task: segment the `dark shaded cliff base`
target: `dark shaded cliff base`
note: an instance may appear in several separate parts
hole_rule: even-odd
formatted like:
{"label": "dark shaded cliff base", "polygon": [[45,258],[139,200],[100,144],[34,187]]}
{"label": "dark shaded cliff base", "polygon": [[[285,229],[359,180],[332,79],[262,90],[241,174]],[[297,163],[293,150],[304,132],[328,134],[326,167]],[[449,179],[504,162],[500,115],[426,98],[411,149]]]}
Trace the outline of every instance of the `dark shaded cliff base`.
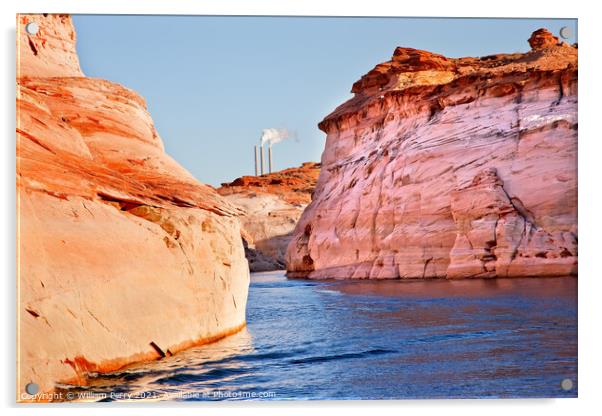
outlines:
{"label": "dark shaded cliff base", "polygon": [[251,272],[279,270],[285,269],[285,252],[292,236],[292,232],[301,214],[311,199],[320,171],[320,163],[307,162],[298,167],[259,176],[244,176],[229,183],[224,184],[216,191],[227,200],[245,212],[240,217],[242,225],[242,234],[245,251]]}
{"label": "dark shaded cliff base", "polygon": [[243,238],[243,244],[245,248],[245,255],[249,263],[249,268],[251,272],[260,272],[280,270],[285,270],[285,263],[277,258],[264,254],[259,250],[249,247],[248,243]]}

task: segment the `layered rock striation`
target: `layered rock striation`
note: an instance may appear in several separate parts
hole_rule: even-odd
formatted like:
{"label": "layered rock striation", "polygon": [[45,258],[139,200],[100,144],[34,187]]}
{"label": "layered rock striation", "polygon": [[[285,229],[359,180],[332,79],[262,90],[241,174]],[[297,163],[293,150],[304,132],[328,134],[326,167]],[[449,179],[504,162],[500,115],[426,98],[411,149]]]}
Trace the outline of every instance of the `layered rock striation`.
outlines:
{"label": "layered rock striation", "polygon": [[352,86],[353,97],[318,124],[327,136],[320,175],[312,202],[304,212],[296,228],[286,256],[289,277],[330,278],[452,278],[535,276],[551,276],[577,274],[577,47],[561,43],[545,29],[539,29],[529,40],[532,50],[523,54],[502,54],[476,58],[454,59],[410,48],[397,48],[391,60],[376,66]]}
{"label": "layered rock striation", "polygon": [[[70,18],[63,15],[22,15],[18,17],[17,130],[18,258],[18,399],[29,400],[23,393],[27,383],[38,383],[41,392],[51,392],[58,383],[85,384],[89,373],[112,371],[137,361],[157,359],[194,345],[210,342],[244,328],[249,275],[237,217],[242,212],[219,196],[213,189],[200,183],[166,153],[141,96],[117,84],[82,75],[75,50],[75,34]],[[34,36],[24,32],[27,22],[38,22],[40,30]]]}
{"label": "layered rock striation", "polygon": [[285,253],[292,236],[293,231],[303,211],[310,201],[320,170],[319,163],[307,162],[298,167],[259,176],[243,176],[230,183],[222,184],[218,191],[226,200],[240,208],[245,212],[240,217],[243,230],[243,241],[251,272],[281,270],[285,268]]}

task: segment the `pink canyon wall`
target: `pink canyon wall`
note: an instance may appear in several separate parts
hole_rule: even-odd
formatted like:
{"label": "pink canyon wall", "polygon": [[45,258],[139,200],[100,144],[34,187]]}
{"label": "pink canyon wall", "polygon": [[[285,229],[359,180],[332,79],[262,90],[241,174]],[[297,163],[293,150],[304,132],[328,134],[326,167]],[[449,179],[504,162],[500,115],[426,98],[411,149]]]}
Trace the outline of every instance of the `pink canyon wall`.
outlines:
{"label": "pink canyon wall", "polygon": [[577,273],[577,47],[561,43],[544,29],[534,33],[529,40],[532,50],[524,54],[503,54],[478,58],[451,59],[431,53],[408,48],[397,48],[391,60],[378,65],[353,85],[354,97],[339,107],[318,125],[327,135],[320,176],[312,201],[301,217],[286,255],[288,276],[316,278],[453,278],[568,275]]}

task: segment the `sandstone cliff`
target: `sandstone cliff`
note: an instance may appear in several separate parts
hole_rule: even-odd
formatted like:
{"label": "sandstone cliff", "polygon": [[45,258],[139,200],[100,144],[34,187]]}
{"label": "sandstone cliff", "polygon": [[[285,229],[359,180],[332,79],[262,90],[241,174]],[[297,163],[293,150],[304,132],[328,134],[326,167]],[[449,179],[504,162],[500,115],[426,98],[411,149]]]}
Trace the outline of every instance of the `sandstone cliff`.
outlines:
{"label": "sandstone cliff", "polygon": [[321,168],[318,163],[307,162],[296,168],[291,168],[260,176],[243,176],[230,183],[222,184],[218,191],[225,199],[242,209],[245,213],[240,217],[243,230],[243,240],[251,272],[285,269],[285,264],[284,260],[286,249],[291,239],[293,231],[303,211],[310,201]]}
{"label": "sandstone cliff", "polygon": [[452,59],[439,55],[409,48],[397,48],[391,60],[378,65],[353,85],[354,97],[339,107],[318,125],[327,135],[320,176],[313,200],[300,219],[287,252],[288,276],[320,278],[445,278],[570,275],[577,271],[577,47],[561,43],[546,30],[541,28],[529,40],[532,50],[524,54],[504,54],[475,58]]}
{"label": "sandstone cliff", "polygon": [[[201,184],[165,153],[143,99],[131,90],[105,80],[86,78],[81,72],[75,50],[75,34],[70,18],[63,15],[18,15],[17,136],[18,252],[18,398],[23,400],[24,385],[37,382],[42,392],[51,391],[57,383],[85,383],[87,373],[111,371],[136,361],[156,359],[191,346],[213,341],[244,327],[249,274],[240,237],[239,210],[220,197],[211,187]],[[24,29],[26,22],[37,21],[41,30],[35,35],[28,35]]]}

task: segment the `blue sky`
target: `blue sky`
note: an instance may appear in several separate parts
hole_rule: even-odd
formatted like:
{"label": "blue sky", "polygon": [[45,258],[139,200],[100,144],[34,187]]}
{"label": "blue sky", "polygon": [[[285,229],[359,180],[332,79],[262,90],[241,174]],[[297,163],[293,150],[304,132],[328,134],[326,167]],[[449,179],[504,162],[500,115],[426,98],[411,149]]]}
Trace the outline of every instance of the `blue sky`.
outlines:
{"label": "blue sky", "polygon": [[452,57],[488,55],[494,53],[528,51],[527,39],[534,30],[544,26],[557,35],[561,27],[568,26],[577,34],[577,20],[509,19],[333,18],[272,17],[151,16],[74,15],[73,19],[78,35],[77,46],[83,71],[87,76],[108,79],[133,89],[144,97],[168,153],[184,166],[199,180],[215,186],[243,175],[254,174],[253,145],[258,142],[262,129],[271,127],[286,128],[296,132],[298,138],[273,145],[275,170],[299,165],[306,161],[320,161],[326,135],[317,129],[317,123],[350,96],[351,85],[378,63],[388,60],[396,46],[405,46],[428,50]]}

